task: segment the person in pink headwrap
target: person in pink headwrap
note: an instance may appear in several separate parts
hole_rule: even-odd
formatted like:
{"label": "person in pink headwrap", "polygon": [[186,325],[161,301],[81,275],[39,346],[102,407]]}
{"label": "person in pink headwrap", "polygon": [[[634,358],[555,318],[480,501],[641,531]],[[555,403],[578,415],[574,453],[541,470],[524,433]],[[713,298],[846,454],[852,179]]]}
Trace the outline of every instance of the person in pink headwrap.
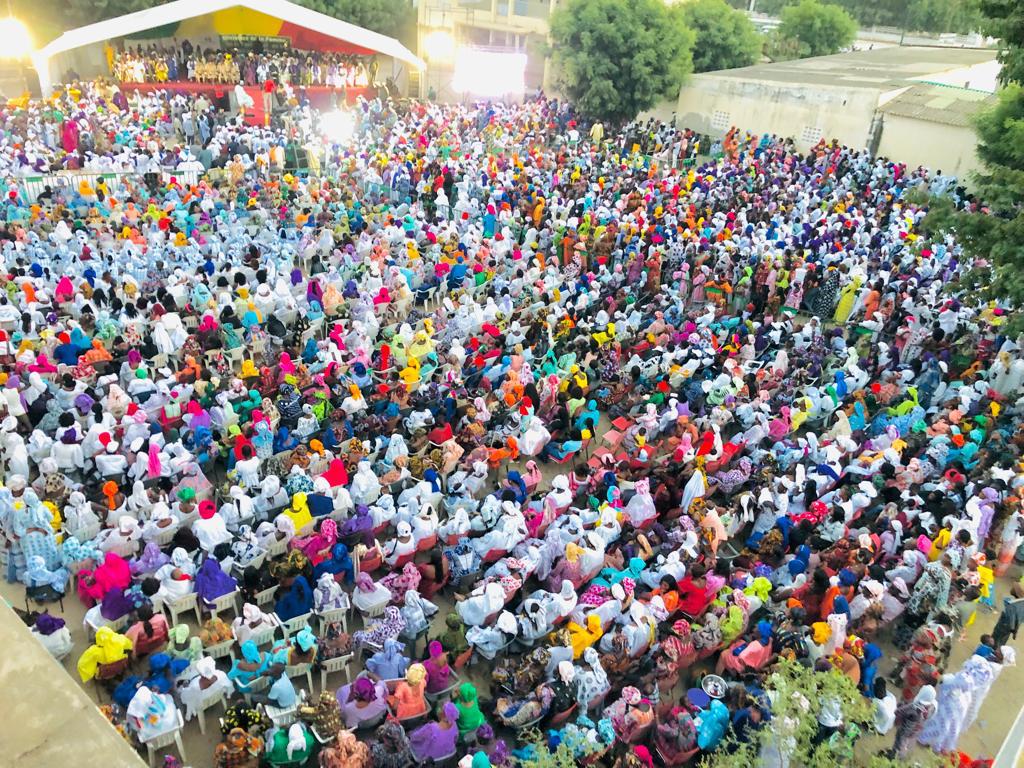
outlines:
{"label": "person in pink headwrap", "polygon": [[333,546],[338,540],[338,531],[337,524],[333,519],[327,518],[320,522],[319,531],[313,533],[308,536],[295,538],[290,542],[289,547],[303,552],[314,567],[325,560],[330,558]]}

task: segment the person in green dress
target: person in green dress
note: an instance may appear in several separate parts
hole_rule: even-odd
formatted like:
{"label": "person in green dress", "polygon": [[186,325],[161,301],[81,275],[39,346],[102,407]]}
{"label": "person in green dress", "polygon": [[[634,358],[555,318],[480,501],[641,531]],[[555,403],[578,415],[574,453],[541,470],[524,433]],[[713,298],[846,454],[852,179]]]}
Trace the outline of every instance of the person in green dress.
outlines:
{"label": "person in green dress", "polygon": [[454,702],[459,711],[457,724],[459,731],[460,738],[465,739],[466,736],[474,731],[486,721],[479,707],[477,689],[472,683],[466,682],[460,686],[457,697]]}

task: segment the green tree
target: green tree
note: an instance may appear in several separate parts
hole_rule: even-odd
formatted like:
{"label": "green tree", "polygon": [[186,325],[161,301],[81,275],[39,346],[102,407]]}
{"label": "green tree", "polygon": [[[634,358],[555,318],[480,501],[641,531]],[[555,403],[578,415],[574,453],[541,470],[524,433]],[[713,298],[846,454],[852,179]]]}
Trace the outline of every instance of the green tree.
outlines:
{"label": "green tree", "polygon": [[744,12],[732,9],[724,0],[694,0],[683,5],[683,14],[687,24],[695,33],[696,39],[693,51],[693,72],[703,72],[747,66],[757,62],[762,48],[762,39]]}
{"label": "green tree", "polygon": [[967,33],[977,30],[982,22],[976,3],[972,0],[912,0],[907,4],[905,17],[896,22],[896,26],[900,26],[908,30],[932,33],[944,33],[948,32]]}
{"label": "green tree", "polygon": [[[758,765],[789,765],[793,768],[819,768],[823,766],[867,766],[871,768],[896,768],[900,765],[913,765],[917,768],[939,768],[940,760],[927,753],[922,757],[915,756],[913,763],[892,761],[868,754],[854,754],[857,739],[870,728],[875,713],[871,700],[862,695],[853,681],[837,670],[817,672],[794,661],[782,659],[765,682],[764,689],[771,704],[771,720],[767,727],[748,729],[742,741],[730,734],[725,742],[701,760],[699,768],[747,768]],[[839,708],[845,729],[825,742],[815,746],[814,739],[819,729],[818,718],[825,703]]]}
{"label": "green tree", "polygon": [[1001,39],[1002,45],[999,56],[1002,67],[999,77],[1003,84],[1012,82],[1024,83],[1024,6],[1017,0],[979,0],[979,9],[984,17],[982,28],[988,34]]}
{"label": "green tree", "polygon": [[692,70],[691,52],[694,36],[686,25],[681,7],[667,7],[662,0],[570,0],[558,7],[551,19],[552,54],[556,70],[556,83],[584,115],[617,123],[630,120],[662,99],[675,97],[684,79]]}
{"label": "green tree", "polygon": [[975,175],[973,193],[983,203],[978,211],[954,211],[948,200],[934,200],[925,223],[927,229],[953,232],[968,254],[986,265],[970,270],[957,287],[968,291],[982,300],[1007,298],[1018,305],[1024,304],[1024,87],[1012,82],[999,92],[996,104],[978,114],[975,123],[978,138],[977,153],[983,169]]}
{"label": "green tree", "polygon": [[833,54],[852,43],[857,31],[857,25],[852,16],[840,7],[829,3],[822,3],[817,0],[800,0],[799,4],[787,6],[782,9],[779,37],[798,41],[799,58]]}
{"label": "green tree", "polygon": [[70,27],[76,24],[88,24],[138,11],[156,5],[161,5],[163,2],[148,2],[144,0],[67,0],[66,6],[67,26]]}
{"label": "green tree", "polygon": [[[1003,65],[1000,77],[1005,86],[997,95],[996,104],[976,115],[975,126],[978,139],[977,152],[983,168],[974,175],[973,191],[978,204],[970,210],[955,210],[948,199],[933,200],[924,225],[929,232],[953,232],[969,258],[978,266],[968,272],[954,288],[966,291],[981,299],[1008,299],[1017,306],[1024,304],[1024,7],[1012,0],[980,0],[979,9],[985,15],[984,30],[1003,39],[999,58]],[[1016,332],[1024,324],[1024,317],[1017,313],[1010,324]]]}
{"label": "green tree", "polygon": [[330,16],[394,37],[400,37],[416,19],[411,0],[295,0],[295,2]]}
{"label": "green tree", "polygon": [[[342,20],[391,36],[397,36],[414,16],[411,0],[296,0],[299,4]],[[161,4],[152,0],[67,0],[66,10],[73,23],[84,24],[115,17]]]}
{"label": "green tree", "polygon": [[908,6],[918,0],[831,0],[837,5],[844,9],[863,26],[899,26],[902,17],[906,11]]}
{"label": "green tree", "polygon": [[778,28],[765,33],[764,52],[767,58],[772,62],[786,61],[800,58],[800,46],[799,41],[794,38],[781,37]]}
{"label": "green tree", "polygon": [[959,32],[964,33],[977,30],[980,20],[976,0],[832,0],[838,5],[844,8],[863,26],[887,26],[928,33]]}

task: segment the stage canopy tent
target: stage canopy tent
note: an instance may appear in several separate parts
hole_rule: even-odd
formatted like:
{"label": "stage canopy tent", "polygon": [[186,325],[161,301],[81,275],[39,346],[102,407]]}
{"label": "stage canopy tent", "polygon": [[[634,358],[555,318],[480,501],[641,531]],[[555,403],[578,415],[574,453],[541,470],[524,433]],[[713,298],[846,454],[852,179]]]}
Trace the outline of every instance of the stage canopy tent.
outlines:
{"label": "stage canopy tent", "polygon": [[294,48],[366,55],[379,54],[422,69],[425,63],[397,40],[284,0],[175,0],[168,3],[68,31],[35,53],[33,58],[44,94],[49,92],[56,77],[66,68],[83,66],[79,61],[60,63],[64,56],[91,46],[99,47],[99,55],[91,57],[93,61],[102,61],[102,43],[120,38],[206,38],[219,35],[239,35],[288,38]]}

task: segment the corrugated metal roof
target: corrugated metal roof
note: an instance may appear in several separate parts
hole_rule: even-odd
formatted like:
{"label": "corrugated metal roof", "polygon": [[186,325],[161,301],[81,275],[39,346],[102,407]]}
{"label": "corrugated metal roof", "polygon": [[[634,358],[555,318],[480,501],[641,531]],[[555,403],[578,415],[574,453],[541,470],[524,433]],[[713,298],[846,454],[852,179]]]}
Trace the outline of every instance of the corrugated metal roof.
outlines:
{"label": "corrugated metal roof", "polygon": [[939,85],[920,85],[911,87],[878,108],[884,114],[905,117],[959,127],[970,127],[974,116],[981,109],[995,101],[995,97],[984,92]]}

